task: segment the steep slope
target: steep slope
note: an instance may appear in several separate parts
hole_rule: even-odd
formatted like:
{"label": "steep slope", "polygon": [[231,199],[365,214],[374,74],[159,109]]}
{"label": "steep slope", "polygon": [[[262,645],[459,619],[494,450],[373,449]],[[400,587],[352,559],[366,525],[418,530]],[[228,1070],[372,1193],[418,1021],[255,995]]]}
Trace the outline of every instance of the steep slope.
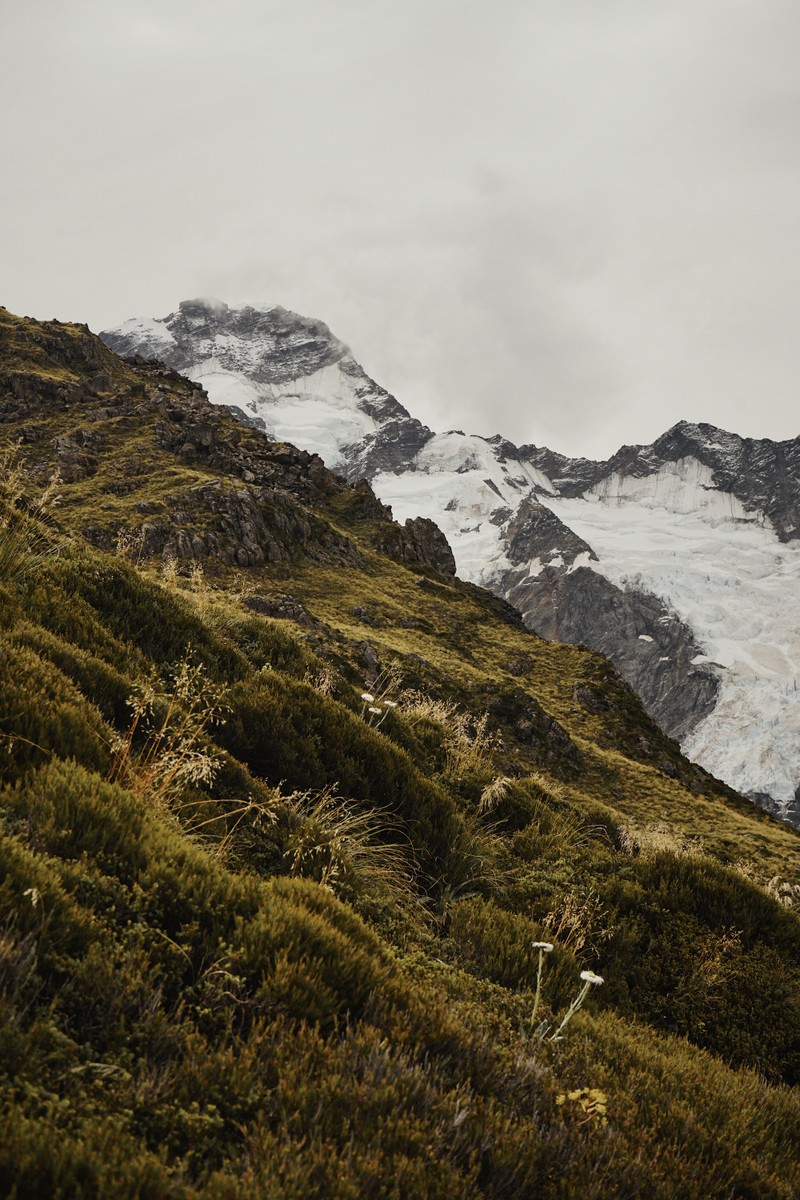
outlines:
{"label": "steep slope", "polygon": [[243,399],[244,407],[351,479],[369,478],[377,494],[402,518],[427,517],[440,525],[453,548],[459,574],[507,598],[523,613],[528,626],[551,638],[585,643],[610,657],[662,727],[692,758],[759,802],[800,822],[800,712],[797,683],[800,654],[800,601],[796,584],[800,566],[800,438],[783,443],[745,439],[710,426],[680,423],[650,446],[624,447],[607,462],[571,459],[537,446],[516,447],[500,436],[484,440],[455,431],[434,436],[369,379],[325,326],[279,310],[230,309],[215,302],[190,302],[162,322],[130,322],[102,336],[122,353],[155,355],[204,382],[217,402]]}
{"label": "steep slope", "polygon": [[[789,1200],[798,1194],[800,1042],[800,837],[682,758],[606,661],[586,649],[538,639],[503,601],[451,575],[443,541],[430,526],[397,526],[366,485],[349,486],[313,456],[242,427],[169,368],[121,361],[82,327],[20,320],[0,309],[0,422],[8,449],[0,478],[0,1187],[3,1195],[240,1200],[260,1198],[607,1196],[699,1200],[737,1195]],[[587,970],[606,978],[563,1025]]]}

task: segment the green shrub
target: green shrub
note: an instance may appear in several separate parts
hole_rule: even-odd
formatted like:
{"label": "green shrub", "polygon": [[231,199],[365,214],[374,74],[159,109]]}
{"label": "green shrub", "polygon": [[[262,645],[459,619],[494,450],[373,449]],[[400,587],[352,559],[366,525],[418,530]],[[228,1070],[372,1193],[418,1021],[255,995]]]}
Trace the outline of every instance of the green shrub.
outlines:
{"label": "green shrub", "polygon": [[74,645],[44,629],[22,621],[15,627],[10,644],[31,649],[41,658],[50,662],[72,681],[91,704],[95,705],[106,719],[120,728],[125,728],[130,718],[128,700],[133,689],[131,679],[91,652]]}
{"label": "green shrub", "polygon": [[10,630],[21,617],[23,612],[16,590],[9,587],[0,580],[0,630],[5,631]]}
{"label": "green shrub", "polygon": [[255,918],[239,924],[231,957],[233,973],[242,973],[259,1009],[269,1013],[281,1013],[296,1019],[329,1024],[342,1014],[357,1018],[372,991],[390,985],[391,965],[376,936],[354,915],[328,893],[310,881],[276,879],[265,889],[265,903]]}
{"label": "green shrub", "polygon": [[215,960],[222,945],[229,941],[238,922],[253,918],[259,904],[259,892],[256,880],[227,871],[200,848],[188,842],[177,833],[161,829],[152,837],[148,862],[137,881],[142,894],[141,907],[143,918],[152,926],[183,947],[187,960],[196,969]]}
{"label": "green shrub", "polygon": [[29,575],[38,569],[53,552],[55,544],[53,533],[48,524],[54,497],[55,483],[34,495],[30,479],[20,460],[17,445],[7,443],[0,450],[0,579],[5,586],[13,590]]}
{"label": "green shrub", "polygon": [[5,644],[0,651],[0,779],[12,779],[31,767],[36,766],[53,756],[72,757],[91,769],[104,770],[110,763],[109,743],[113,735],[97,710],[57,668],[29,649]]}
{"label": "green shrub", "polygon": [[85,572],[90,573],[96,568],[98,556],[88,550],[65,559],[51,560],[34,576],[27,580],[21,597],[28,621],[57,636],[59,640],[101,659],[123,673],[145,670],[146,660],[142,654],[113,634],[90,604],[75,588],[75,579]]}
{"label": "green shrub", "polygon": [[226,637],[230,639],[247,658],[250,664],[257,670],[267,667],[287,674],[302,679],[307,671],[319,665],[313,654],[282,623],[254,615],[237,617],[227,616],[222,625]]}
{"label": "green shrub", "polygon": [[241,676],[247,669],[246,660],[231,644],[218,636],[190,605],[158,585],[145,579],[132,566],[98,554],[91,566],[81,563],[79,569],[69,560],[51,569],[53,578],[70,595],[86,602],[99,618],[103,626],[116,638],[137,648],[149,659],[161,666],[169,666],[191,655],[216,679]]}
{"label": "green shrub", "polygon": [[800,920],[761,890],[727,868],[706,859],[679,857],[665,852],[636,863],[635,880],[627,882],[618,877],[608,882],[606,897],[616,915],[616,931],[607,948],[605,962],[608,984],[602,1000],[624,1012],[634,1012],[657,1026],[683,1034],[735,1064],[749,1065],[793,1083],[800,1079]]}
{"label": "green shrub", "polygon": [[328,887],[339,897],[354,902],[367,897],[379,898],[401,907],[412,905],[416,898],[413,882],[413,868],[407,848],[388,840],[392,835],[391,825],[377,813],[359,811],[327,791],[318,794],[302,793],[288,797],[284,805],[292,823],[284,844],[283,859],[289,874],[311,879]]}
{"label": "green shrub", "polygon": [[[800,1131],[800,1098],[795,1090],[769,1087],[754,1071],[732,1070],[711,1055],[678,1038],[658,1038],[647,1027],[607,1012],[596,1014],[580,1014],[578,1035],[564,1042],[559,1051],[565,1087],[594,1086],[608,1095],[608,1129],[604,1137],[590,1139],[598,1169],[607,1176],[606,1194],[660,1198],[751,1197],[766,1200],[791,1200],[800,1186],[800,1165],[796,1152]],[[569,1170],[568,1194],[578,1194],[587,1165]]]}
{"label": "green shrub", "polygon": [[4,807],[23,824],[33,847],[59,859],[78,859],[87,855],[99,869],[128,881],[136,877],[147,863],[145,807],[129,793],[75,763],[55,760],[43,766],[22,785],[13,790],[7,790],[3,798]]}
{"label": "green shrub", "polygon": [[[547,931],[530,919],[520,914],[503,910],[490,900],[474,898],[453,905],[448,933],[470,968],[487,978],[515,990],[533,990],[536,984],[538,953],[532,943],[548,938]],[[551,1012],[568,1004],[575,992],[581,967],[572,954],[558,946],[547,957],[543,979],[543,1002]]]}
{"label": "green shrub", "polygon": [[0,1193],[14,1200],[37,1200],[41,1197],[56,1200],[129,1200],[189,1200],[193,1193],[175,1180],[157,1154],[148,1151],[127,1133],[119,1120],[108,1118],[85,1123],[73,1130],[64,1130],[64,1115],[58,1102],[49,1101],[35,1116],[26,1117],[7,1101],[5,1111],[0,1113],[4,1134],[0,1142]]}
{"label": "green shrub", "polygon": [[[512,821],[517,828],[513,838],[514,853],[528,862],[561,859],[574,862],[582,849],[594,840],[609,841],[607,826],[593,823],[583,805],[576,804],[566,797],[564,788],[557,784],[552,784],[540,774],[516,782],[509,798]],[[502,817],[504,809],[501,801],[497,817]],[[592,815],[598,815],[597,810],[590,810]]]}
{"label": "green shrub", "polygon": [[0,830],[0,984],[3,990],[2,1000],[8,1015],[17,1020],[35,999],[38,1008],[54,995],[69,975],[72,962],[86,951],[97,929],[94,920],[68,892],[60,878],[57,866],[25,846],[15,837]]}

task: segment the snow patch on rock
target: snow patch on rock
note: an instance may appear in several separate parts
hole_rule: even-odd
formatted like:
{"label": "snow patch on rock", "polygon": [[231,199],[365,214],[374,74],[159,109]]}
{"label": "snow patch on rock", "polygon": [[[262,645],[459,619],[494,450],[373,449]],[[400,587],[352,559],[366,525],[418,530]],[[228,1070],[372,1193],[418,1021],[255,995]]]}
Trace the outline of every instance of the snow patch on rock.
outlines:
{"label": "snow patch on rock", "polygon": [[360,399],[355,378],[344,373],[339,362],[330,364],[309,375],[281,382],[255,382],[239,373],[225,370],[219,358],[211,357],[191,368],[186,374],[204,388],[213,404],[234,405],[264,420],[269,434],[278,440],[291,443],[309,452],[319,454],[333,470],[341,464],[343,448],[377,429],[375,420],[359,408]]}
{"label": "snow patch on rock", "polygon": [[385,472],[374,477],[373,488],[382,501],[390,505],[396,521],[423,515],[435,520],[450,543],[456,560],[458,575],[487,587],[491,580],[512,567],[501,546],[501,528],[491,518],[504,507],[512,511],[524,496],[535,490],[553,490],[550,481],[535,467],[517,461],[508,465],[499,463],[492,447],[482,438],[451,431],[431,438],[413,460],[408,470],[401,474]]}
{"label": "snow patch on rock", "polygon": [[160,359],[177,345],[175,338],[161,321],[149,318],[134,318],[125,322],[114,331],[124,338],[135,344],[137,353],[146,358]]}

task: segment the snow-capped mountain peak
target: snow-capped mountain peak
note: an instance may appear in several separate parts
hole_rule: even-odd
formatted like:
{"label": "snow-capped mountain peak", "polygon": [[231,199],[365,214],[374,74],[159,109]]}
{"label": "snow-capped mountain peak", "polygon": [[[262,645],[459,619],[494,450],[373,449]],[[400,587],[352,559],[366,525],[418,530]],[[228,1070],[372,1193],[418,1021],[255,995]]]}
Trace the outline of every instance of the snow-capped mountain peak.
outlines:
{"label": "snow-capped mountain peak", "polygon": [[[370,444],[374,460],[390,462],[398,445],[421,446],[431,432],[412,417],[394,398],[366,375],[345,346],[322,321],[308,319],[279,306],[230,306],[218,300],[183,300],[177,311],[162,319],[133,319],[101,334],[108,345],[119,353],[155,357],[201,384],[213,403],[241,410],[276,438],[320,455],[328,464],[345,472],[358,451],[345,455],[345,448]],[[389,426],[392,438],[381,435]]]}

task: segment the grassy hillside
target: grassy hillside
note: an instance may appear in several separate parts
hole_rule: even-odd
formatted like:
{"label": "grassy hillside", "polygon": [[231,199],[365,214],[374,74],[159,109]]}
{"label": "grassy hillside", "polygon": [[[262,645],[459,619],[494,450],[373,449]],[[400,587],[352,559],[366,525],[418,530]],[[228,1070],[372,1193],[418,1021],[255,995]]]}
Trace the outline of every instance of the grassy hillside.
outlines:
{"label": "grassy hillside", "polygon": [[[197,388],[159,365],[120,361],[83,327],[18,319],[0,308],[0,421],[4,448],[0,513],[0,1194],[16,1197],[537,1197],[792,1197],[800,1194],[800,837],[683,759],[604,660],[580,647],[554,645],[529,634],[503,602],[436,571],[437,551],[398,527],[367,488],[346,486],[310,455],[271,442],[208,405]],[[582,990],[584,1004],[559,1028]]]}

